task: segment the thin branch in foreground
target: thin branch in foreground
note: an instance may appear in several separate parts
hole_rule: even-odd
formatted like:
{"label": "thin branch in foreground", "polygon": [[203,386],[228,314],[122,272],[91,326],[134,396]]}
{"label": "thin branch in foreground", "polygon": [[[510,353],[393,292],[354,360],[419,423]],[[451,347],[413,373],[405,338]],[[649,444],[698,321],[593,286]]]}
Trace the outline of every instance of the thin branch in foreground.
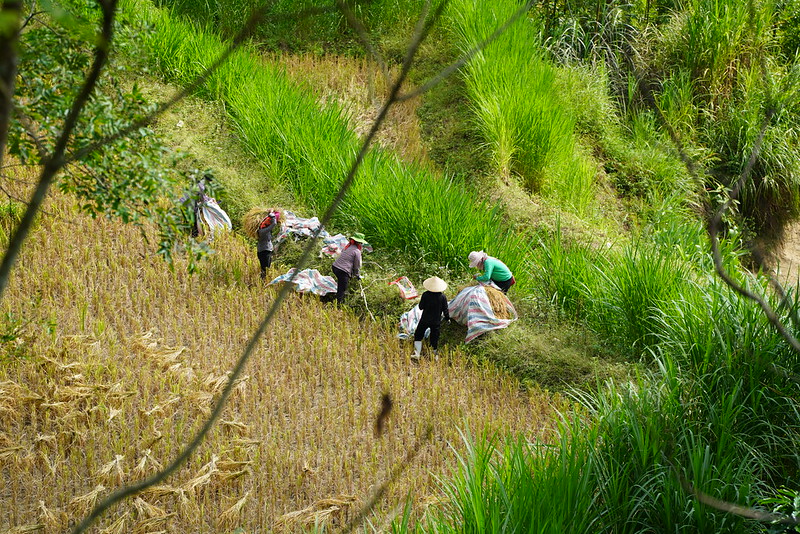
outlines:
{"label": "thin branch in foreground", "polygon": [[799,355],[800,353],[800,343],[786,328],[778,316],[765,299],[737,283],[724,267],[719,244],[719,234],[722,224],[722,217],[736,199],[745,182],[749,177],[761,148],[767,128],[775,110],[770,108],[767,112],[756,141],[751,152],[750,157],[739,179],[730,193],[728,198],[719,208],[710,222],[708,230],[710,236],[714,266],[717,273],[729,287],[742,296],[758,303],[768,320]]}
{"label": "thin branch in foreground", "polygon": [[42,140],[37,131],[36,125],[31,121],[29,117],[17,109],[15,112],[15,117],[20,123],[29,137],[33,141],[37,151],[37,154],[41,160],[45,160],[47,156],[47,150]]}
{"label": "thin branch in foreground", "polygon": [[704,493],[696,488],[682,476],[678,474],[681,484],[686,492],[692,495],[701,503],[714,509],[761,522],[785,525],[800,525],[800,519],[796,519],[790,516],[768,512],[722,500]]}
{"label": "thin branch in foreground", "polygon": [[21,0],[3,0],[0,10],[0,168],[5,154],[10,121],[13,114],[13,97],[17,72],[17,45],[20,28],[20,22],[22,9]]}

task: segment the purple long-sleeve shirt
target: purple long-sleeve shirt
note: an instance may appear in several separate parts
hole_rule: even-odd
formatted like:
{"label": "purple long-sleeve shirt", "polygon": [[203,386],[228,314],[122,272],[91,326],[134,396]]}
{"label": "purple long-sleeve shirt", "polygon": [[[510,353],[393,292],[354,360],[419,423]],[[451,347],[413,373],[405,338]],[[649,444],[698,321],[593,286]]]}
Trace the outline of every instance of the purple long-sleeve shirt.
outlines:
{"label": "purple long-sleeve shirt", "polygon": [[351,245],[344,250],[334,262],[333,266],[347,273],[352,277],[358,277],[362,263],[361,250],[355,245]]}

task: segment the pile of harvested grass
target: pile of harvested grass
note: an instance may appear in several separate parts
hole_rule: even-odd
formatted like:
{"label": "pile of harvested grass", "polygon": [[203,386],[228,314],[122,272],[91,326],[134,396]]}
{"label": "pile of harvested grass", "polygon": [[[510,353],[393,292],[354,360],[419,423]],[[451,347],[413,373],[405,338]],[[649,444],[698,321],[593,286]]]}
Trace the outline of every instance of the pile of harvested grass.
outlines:
{"label": "pile of harvested grass", "polygon": [[507,304],[507,298],[501,291],[487,285],[484,289],[485,289],[495,315],[498,319],[510,319],[511,315],[509,312]]}
{"label": "pile of harvested grass", "polygon": [[[507,303],[507,298],[501,291],[490,286],[484,286],[495,316],[500,319],[510,319],[512,316],[509,311]],[[474,287],[476,284],[470,284],[460,288],[457,294],[467,288]]]}
{"label": "pile of harvested grass", "polygon": [[[269,213],[273,211],[280,211],[280,210],[261,207],[253,207],[242,217],[242,227],[246,235],[255,239],[257,236],[257,231],[260,224]],[[283,219],[283,214],[281,211],[281,219]]]}

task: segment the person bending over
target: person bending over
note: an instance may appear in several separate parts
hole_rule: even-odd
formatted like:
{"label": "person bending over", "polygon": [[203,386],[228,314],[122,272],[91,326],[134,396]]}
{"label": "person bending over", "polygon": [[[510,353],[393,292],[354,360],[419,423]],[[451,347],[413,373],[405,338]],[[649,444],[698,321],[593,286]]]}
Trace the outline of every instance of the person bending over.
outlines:
{"label": "person bending over", "polygon": [[515,280],[511,271],[503,262],[496,258],[489,256],[483,251],[472,251],[468,257],[470,267],[477,268],[484,272],[473,276],[477,281],[484,282],[493,282],[500,288],[503,293],[507,293],[510,287],[515,284]]}
{"label": "person bending over", "polygon": [[337,280],[337,288],[336,299],[339,306],[343,303],[351,277],[352,278],[360,278],[360,270],[362,263],[362,256],[361,254],[362,246],[366,241],[362,233],[354,233],[342,252],[334,262],[332,266],[332,270]]}

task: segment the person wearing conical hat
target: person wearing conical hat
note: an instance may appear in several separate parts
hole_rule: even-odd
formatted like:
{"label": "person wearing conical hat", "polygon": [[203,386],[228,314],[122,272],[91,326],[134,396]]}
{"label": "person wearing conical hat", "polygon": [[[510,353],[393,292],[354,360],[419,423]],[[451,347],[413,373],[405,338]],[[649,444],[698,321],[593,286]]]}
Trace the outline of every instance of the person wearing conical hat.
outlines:
{"label": "person wearing conical hat", "polygon": [[480,282],[493,282],[500,288],[503,293],[507,293],[511,286],[515,284],[516,282],[511,271],[503,262],[496,258],[490,256],[483,251],[472,251],[468,256],[470,267],[480,269],[484,273],[480,275],[477,274],[472,277]]}
{"label": "person wearing conical hat", "polygon": [[335,261],[332,266],[332,270],[337,280],[337,288],[336,299],[339,306],[343,303],[349,283],[351,278],[355,278],[360,279],[360,269],[362,265],[362,257],[361,252],[363,244],[367,243],[363,233],[356,232],[349,238],[349,242]]}
{"label": "person wearing conical hat", "polygon": [[427,279],[423,282],[423,286],[426,290],[422,295],[418,306],[423,312],[414,334],[414,352],[411,357],[417,361],[421,356],[422,340],[427,329],[430,329],[430,341],[434,354],[438,354],[438,344],[442,319],[450,321],[448,303],[444,292],[447,288],[447,283],[439,277],[434,276]]}

